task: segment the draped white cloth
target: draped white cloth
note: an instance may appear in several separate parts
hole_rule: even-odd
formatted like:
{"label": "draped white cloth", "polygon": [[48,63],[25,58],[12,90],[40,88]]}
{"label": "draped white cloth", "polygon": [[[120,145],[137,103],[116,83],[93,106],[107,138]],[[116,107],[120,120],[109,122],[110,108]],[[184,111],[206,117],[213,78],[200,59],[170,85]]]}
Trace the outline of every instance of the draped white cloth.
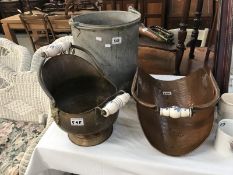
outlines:
{"label": "draped white cloth", "polygon": [[[62,131],[54,122],[42,138],[35,150],[28,168],[26,174],[27,175],[49,174],[47,170],[52,169],[83,175],[187,175],[233,175],[233,157],[225,158],[218,154],[215,150],[213,146],[216,128],[212,130],[211,134],[205,142],[198,148],[185,156],[177,157],[168,156],[159,152],[149,144],[144,135],[138,120],[135,103],[131,99],[128,104],[120,111],[117,121],[114,125],[114,129],[110,138],[103,143],[99,145],[91,147],[81,147],[74,144],[68,139],[66,132]],[[54,172],[52,174],[60,174]]]}

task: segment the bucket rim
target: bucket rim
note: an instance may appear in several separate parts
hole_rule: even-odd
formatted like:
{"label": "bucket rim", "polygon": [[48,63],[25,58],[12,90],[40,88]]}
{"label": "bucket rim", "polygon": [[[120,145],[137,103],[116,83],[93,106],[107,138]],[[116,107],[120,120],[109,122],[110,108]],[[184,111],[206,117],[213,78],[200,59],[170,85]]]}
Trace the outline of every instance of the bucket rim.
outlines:
{"label": "bucket rim", "polygon": [[[95,12],[92,12],[79,15],[74,16],[69,20],[69,24],[74,27],[79,29],[94,30],[92,29],[99,30],[103,30],[117,28],[121,28],[133,25],[134,24],[139,23],[141,19],[141,15],[140,13],[136,13],[129,11],[99,11]],[[101,13],[114,13],[112,12],[117,13],[131,13],[138,16],[137,17],[135,20],[125,23],[118,24],[114,25],[97,25],[87,24],[79,22],[74,22],[73,19],[76,18],[86,15]]]}

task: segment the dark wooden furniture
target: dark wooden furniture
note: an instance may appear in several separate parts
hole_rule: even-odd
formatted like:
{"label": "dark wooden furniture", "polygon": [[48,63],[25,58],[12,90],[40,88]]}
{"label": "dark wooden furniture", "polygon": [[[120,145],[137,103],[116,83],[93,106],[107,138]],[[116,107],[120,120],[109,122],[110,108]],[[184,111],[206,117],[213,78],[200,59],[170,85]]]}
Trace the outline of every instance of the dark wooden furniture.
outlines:
{"label": "dark wooden furniture", "polygon": [[[167,14],[166,21],[166,25],[165,23],[166,28],[170,29],[179,27],[179,23],[182,17],[182,11],[181,9],[183,8],[185,1],[183,0],[166,0],[167,2],[166,6],[167,5],[166,9],[168,16]],[[204,0],[204,1],[201,20],[202,20],[201,27],[202,28],[211,28],[212,21],[213,17],[214,9],[214,4],[213,0]],[[189,26],[193,24],[193,20],[195,17],[196,8],[198,0],[191,0],[191,5],[189,15],[188,24]]]}
{"label": "dark wooden furniture", "polygon": [[21,6],[19,1],[17,0],[13,0],[11,1],[0,1],[0,13],[2,18],[3,18],[14,15],[18,13],[17,10],[18,8],[19,10]]}
{"label": "dark wooden furniture", "polygon": [[[233,11],[232,13],[233,7],[233,1],[219,1],[218,3],[219,10],[216,5],[216,17],[212,27],[213,29],[210,34],[210,40],[208,46],[209,53],[207,51],[207,56],[205,58],[206,48],[200,49],[202,48],[195,49],[195,59],[187,59],[190,55],[186,53],[189,51],[187,48],[184,54],[183,60],[191,64],[187,69],[191,70],[195,67],[202,66],[203,61],[205,61],[210,53],[210,59],[209,61],[213,69],[214,76],[217,82],[220,89],[221,94],[227,92],[228,92],[229,80],[231,66],[232,54],[232,29]],[[204,9],[206,7],[203,5]],[[153,46],[149,47],[152,48]],[[161,53],[158,54],[161,55]],[[149,58],[152,59],[152,57]],[[181,67],[182,70],[182,64]]]}
{"label": "dark wooden furniture", "polygon": [[[180,74],[181,70],[182,75],[186,75],[193,71],[194,71],[203,66],[205,62],[206,48],[195,48],[195,41],[197,37],[197,33],[200,21],[201,11],[203,0],[198,0],[198,4],[196,8],[196,20],[195,29],[192,36],[191,48],[186,50],[186,53],[185,52],[185,47],[184,43],[186,36],[187,32],[186,32],[188,16],[191,3],[191,0],[184,0],[185,4],[183,7],[183,15],[182,19],[180,23],[180,30],[178,36],[178,43],[175,45],[169,45],[165,43],[161,43],[153,41],[145,37],[140,37],[139,58],[139,66],[143,66],[147,67],[148,66],[151,72],[151,65],[154,64],[154,69],[158,70],[158,74],[162,73],[163,74],[172,74],[170,73]],[[211,58],[208,64],[210,68],[213,68],[214,63],[213,62],[213,53],[210,53]],[[183,58],[184,52],[185,54],[185,61]],[[194,56],[194,49],[195,51],[195,58]],[[195,59],[187,59],[189,58],[193,58]],[[185,67],[183,62],[185,62]],[[210,50],[210,48],[207,49]],[[163,72],[160,71],[163,70]],[[182,66],[181,64],[182,61]]]}
{"label": "dark wooden furniture", "polygon": [[146,25],[149,26],[157,25],[162,26],[166,25],[165,24],[165,18],[166,10],[165,12],[166,6],[166,0],[144,0],[141,8],[143,12],[144,16],[144,20]]}
{"label": "dark wooden furniture", "polygon": [[128,6],[132,6],[136,9],[141,12],[142,16],[142,22],[143,22],[148,26],[157,25],[164,26],[165,20],[165,16],[166,0],[103,0],[103,6],[102,10],[127,10],[128,8]]}
{"label": "dark wooden furniture", "polygon": [[[187,31],[186,31],[189,13],[191,4],[191,0],[184,0],[184,3],[182,13],[182,18],[180,24],[179,22],[180,30],[178,34],[178,42],[176,46],[175,45],[171,45],[164,43],[159,43],[145,37],[141,37],[140,40],[139,55],[140,57],[140,48],[142,53],[143,51],[143,47],[148,47],[153,48],[153,51],[158,53],[159,57],[163,52],[164,57],[171,57],[170,54],[171,52],[175,53],[175,74],[180,74],[180,67],[185,48],[184,42],[187,34]],[[195,47],[196,46],[192,44],[195,44],[197,39],[199,23],[201,14],[201,9],[203,5],[203,0],[198,0],[198,4],[196,10],[196,15],[197,13],[196,20],[195,29],[193,33],[193,37],[192,41],[191,48],[192,53],[189,55],[193,55],[193,54]],[[165,58],[160,58],[163,59],[167,59]],[[168,65],[164,65],[162,66],[166,66]]]}
{"label": "dark wooden furniture", "polygon": [[[182,9],[184,5],[184,0],[128,0],[103,0],[103,10],[126,10],[129,5],[133,6],[141,12],[143,19],[144,22],[146,26],[159,25],[169,29],[174,28],[178,28],[182,17]],[[211,28],[212,20],[213,20],[214,8],[215,4],[214,4],[213,0],[204,0],[204,7],[202,11],[202,15],[201,20],[202,22],[200,27],[203,28]],[[198,0],[191,0],[191,4],[190,8],[189,17],[187,22],[189,26],[193,25],[193,21],[196,16],[195,14],[197,3]]]}
{"label": "dark wooden furniture", "polygon": [[224,93],[228,91],[229,81],[230,72],[232,56],[232,17],[233,13],[232,10],[233,6],[233,2],[231,0],[227,1],[222,0],[224,1],[219,1],[220,5],[219,7],[222,7],[219,9],[221,16],[220,14],[219,26],[217,32],[216,53],[216,57],[215,59],[216,61],[214,69],[214,75],[217,82],[219,86],[221,94],[222,93]]}
{"label": "dark wooden furniture", "polygon": [[[12,16],[19,13],[17,10],[18,9],[20,9],[22,11],[27,10],[26,1],[27,0],[8,0],[8,1],[6,0],[2,1],[0,0],[0,19],[2,19],[7,17]],[[45,2],[47,1],[45,0],[31,0],[29,1],[32,8],[37,7],[41,7],[41,5]],[[2,31],[2,27],[0,27],[0,34]]]}
{"label": "dark wooden furniture", "polygon": [[127,10],[128,6],[132,6],[137,9],[138,9],[139,5],[140,2],[137,0],[103,0],[102,9],[103,10]]}
{"label": "dark wooden furniture", "polygon": [[65,3],[65,15],[68,15],[69,11],[72,11],[73,14],[75,11],[89,10],[98,11],[100,10],[98,6],[98,4],[96,4],[96,0],[78,0],[80,1],[76,0],[67,0]]}
{"label": "dark wooden furniture", "polygon": [[[191,0],[185,0],[183,7],[183,12],[182,16],[183,16],[181,21],[179,25],[180,26],[180,30],[178,34],[178,41],[176,54],[175,67],[175,74],[180,74],[180,66],[182,59],[185,48],[184,42],[187,34],[186,27],[187,29],[187,22],[189,14],[191,2]],[[198,1],[202,1],[203,2],[202,0],[198,0]],[[200,13],[201,15],[201,12],[197,12]]]}
{"label": "dark wooden furniture", "polygon": [[200,29],[201,17],[203,6],[203,0],[198,0],[196,8],[195,16],[194,20],[193,31],[191,37],[192,37],[190,51],[189,57],[193,59],[194,57],[194,52],[197,41],[199,31],[198,33],[198,31],[199,27]]}
{"label": "dark wooden furniture", "polygon": [[[20,9],[22,11],[27,10],[28,7],[26,5],[26,0],[11,0],[7,1],[0,1],[0,13],[2,18],[6,18],[7,17],[12,16],[19,13],[17,10],[18,9]],[[31,7],[33,8],[37,6],[37,7],[41,7],[42,4],[46,2],[46,0],[29,0],[30,4]]]}
{"label": "dark wooden furniture", "polygon": [[[35,51],[40,47],[51,43],[56,39],[55,36],[51,23],[48,22],[48,18],[47,15],[41,14],[30,15],[20,14],[19,16],[24,27],[29,37],[34,50]],[[34,26],[38,25],[40,24],[45,28],[38,30],[33,30]]]}

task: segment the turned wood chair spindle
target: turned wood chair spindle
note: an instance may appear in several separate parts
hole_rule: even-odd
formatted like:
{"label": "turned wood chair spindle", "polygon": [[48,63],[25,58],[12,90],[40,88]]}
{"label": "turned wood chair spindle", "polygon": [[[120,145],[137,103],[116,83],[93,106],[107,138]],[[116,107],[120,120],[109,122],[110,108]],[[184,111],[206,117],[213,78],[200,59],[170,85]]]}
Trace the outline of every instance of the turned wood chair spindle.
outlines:
{"label": "turned wood chair spindle", "polygon": [[176,56],[175,65],[175,74],[178,75],[180,74],[180,70],[179,70],[183,55],[185,48],[184,42],[187,35],[187,30],[186,32],[188,19],[190,9],[191,1],[192,0],[185,0],[185,3],[183,7],[183,15],[180,25],[180,29],[178,33],[178,40]]}
{"label": "turned wood chair spindle", "polygon": [[201,17],[203,5],[203,0],[198,0],[195,14],[194,23],[193,31],[191,37],[192,37],[190,49],[189,58],[192,59],[194,58],[194,51],[196,46],[198,35],[199,34],[198,30],[201,24],[201,19],[200,19]]}
{"label": "turned wood chair spindle", "polygon": [[141,12],[142,16],[141,21],[143,23],[147,26],[147,20],[145,19],[145,15],[147,12],[147,8],[146,10],[147,4],[147,0],[141,0],[140,5]]}
{"label": "turned wood chair spindle", "polygon": [[135,9],[140,9],[138,7],[139,1],[137,0],[135,0]]}
{"label": "turned wood chair spindle", "polygon": [[[209,57],[211,50],[213,53],[216,48],[216,43],[215,45],[217,38],[217,28],[218,18],[219,12],[219,8],[217,7],[214,18],[211,30],[209,36],[209,40],[207,46],[207,51],[205,57],[205,65],[207,65],[209,60]],[[214,61],[214,66],[216,64]],[[213,60],[215,61],[217,60]]]}

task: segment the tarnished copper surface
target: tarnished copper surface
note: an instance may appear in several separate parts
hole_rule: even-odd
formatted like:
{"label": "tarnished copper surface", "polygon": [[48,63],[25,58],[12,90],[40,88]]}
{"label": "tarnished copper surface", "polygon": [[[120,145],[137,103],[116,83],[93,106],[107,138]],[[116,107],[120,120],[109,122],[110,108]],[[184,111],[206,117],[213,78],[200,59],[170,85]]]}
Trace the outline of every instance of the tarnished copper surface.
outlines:
{"label": "tarnished copper surface", "polygon": [[143,36],[147,37],[151,39],[159,42],[163,42],[164,40],[160,37],[153,31],[149,28],[145,27],[142,23],[139,27],[139,34]]}
{"label": "tarnished copper surface", "polygon": [[[137,109],[140,122],[146,137],[153,146],[160,151],[166,154],[176,156],[182,155],[190,152],[199,146],[206,138],[209,134],[213,125],[214,113],[214,108],[219,96],[219,90],[211,72],[203,68],[181,79],[172,81],[164,81],[155,79],[141,69],[139,68],[134,80],[132,87],[132,94],[137,102]],[[175,106],[192,109],[193,113],[191,117],[174,119],[174,118],[164,116],[160,116],[159,107],[170,107]],[[171,95],[164,95],[164,92],[170,92]]]}
{"label": "tarnished copper surface", "polygon": [[170,44],[173,44],[173,36],[174,34],[158,26],[153,26],[148,28],[144,26],[145,25],[141,23],[141,25],[139,27],[139,34],[142,36],[147,37],[153,40],[158,42],[162,42]]}
{"label": "tarnished copper surface", "polygon": [[71,141],[76,144],[82,146],[93,146],[99,144],[99,143],[104,141],[110,137],[112,133],[113,129],[113,127],[110,127],[98,133],[93,134],[89,135],[85,135],[75,134],[69,133],[68,136]]}
{"label": "tarnished copper surface", "polygon": [[169,52],[162,50],[154,48],[148,47],[139,47],[138,50],[138,66],[144,68],[144,69],[147,73],[160,74],[174,74],[175,72],[175,53],[173,52]]}
{"label": "tarnished copper surface", "polygon": [[[116,88],[109,80],[105,78],[101,71],[85,60],[75,55],[67,54],[63,54],[51,58],[44,62],[40,70],[40,77],[41,85],[51,100],[52,104],[52,115],[59,127],[69,133],[69,137],[71,141],[79,145],[86,146],[90,146],[98,144],[107,139],[111,134],[112,130],[112,126],[118,116],[118,112],[106,118],[102,116],[96,107],[102,108],[107,102],[115,97],[116,93]],[[76,119],[81,120],[81,124],[73,125],[72,124]]]}

